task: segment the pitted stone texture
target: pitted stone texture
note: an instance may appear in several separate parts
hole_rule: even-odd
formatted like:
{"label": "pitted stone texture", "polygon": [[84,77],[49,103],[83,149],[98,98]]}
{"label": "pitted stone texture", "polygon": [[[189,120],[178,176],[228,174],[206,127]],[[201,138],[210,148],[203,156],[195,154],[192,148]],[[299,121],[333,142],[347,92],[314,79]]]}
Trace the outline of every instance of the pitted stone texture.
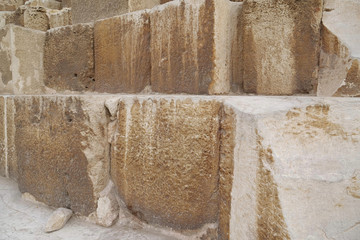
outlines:
{"label": "pitted stone texture", "polygon": [[95,23],[95,78],[95,91],[99,92],[118,93],[124,92],[133,93],[141,92],[144,88],[150,84],[151,67],[150,40],[150,21],[148,12],[144,11],[128,14],[99,21]]}
{"label": "pitted stone texture", "polygon": [[215,94],[227,93],[230,91],[231,73],[231,51],[232,43],[236,31],[233,31],[237,24],[237,16],[239,12],[240,5],[226,1],[217,1],[211,0],[207,1],[199,0],[178,0],[152,9],[150,17],[151,27],[151,55],[152,71],[151,78],[152,90],[156,92],[167,93]]}
{"label": "pitted stone texture", "polygon": [[7,177],[7,161],[6,150],[7,152],[6,146],[7,148],[6,139],[6,130],[5,121],[6,123],[5,116],[6,118],[5,109],[5,101],[6,101],[4,97],[0,96],[0,176],[5,177]]}
{"label": "pitted stone texture", "polygon": [[297,0],[248,0],[244,1],[242,21],[243,26],[243,71],[244,91],[248,93],[252,93],[274,95],[289,95],[299,93],[308,93],[316,91],[320,45],[320,23],[322,15],[323,4],[323,0],[295,1]]}
{"label": "pitted stone texture", "polygon": [[55,9],[59,10],[61,7],[61,3],[59,1],[53,0],[28,0],[30,1],[26,1],[26,5],[30,7],[41,7],[49,9]]}
{"label": "pitted stone texture", "polygon": [[43,57],[45,34],[46,33],[13,25],[9,25],[0,30],[0,47],[1,45],[0,54],[0,93],[11,94],[38,94],[44,92],[43,79]]}
{"label": "pitted stone texture", "polygon": [[113,137],[111,154],[112,158],[111,169],[112,176],[121,197],[130,211],[135,215],[146,222],[181,229],[199,229],[203,224],[217,222],[218,188],[217,190],[219,159],[219,114],[221,106],[219,102],[209,100],[173,99],[158,98],[150,99],[123,99],[119,101],[115,132]]}
{"label": "pitted stone texture", "polygon": [[85,23],[92,22],[96,20],[107,18],[123,14],[128,12],[128,0],[104,0],[100,1],[96,0],[77,0],[72,2],[72,19],[74,24],[81,23]]}
{"label": "pitted stone texture", "polygon": [[129,0],[129,12],[131,12],[144,9],[149,9],[155,6],[160,4],[161,2],[161,0],[146,0],[148,1],[140,0]]}
{"label": "pitted stone texture", "polygon": [[360,168],[360,127],[358,107],[360,103],[358,99],[352,99],[330,98],[326,99],[310,98],[288,98],[240,97],[225,101],[225,114],[236,115],[235,151],[226,153],[229,158],[233,154],[234,173],[231,194],[230,235],[228,239],[323,239],[325,235],[329,239],[357,239],[360,233],[358,222],[360,216],[359,203],[355,193],[358,186],[357,173]]}
{"label": "pitted stone texture", "polygon": [[322,46],[320,58],[320,67],[318,93],[319,96],[360,96],[360,49],[359,45],[360,37],[360,2],[348,0],[341,1],[333,0],[329,0],[325,2],[322,30]]}
{"label": "pitted stone texture", "polygon": [[14,11],[20,6],[24,4],[24,0],[0,0],[0,11]]}
{"label": "pitted stone texture", "polygon": [[91,91],[94,87],[94,75],[93,26],[92,24],[78,24],[52,29],[47,31],[46,35],[44,55],[44,59],[45,85],[50,88],[60,91]]}
{"label": "pitted stone texture", "polygon": [[108,146],[106,142],[106,114],[104,106],[104,100],[101,96],[95,97],[90,96],[82,97],[70,96],[66,97],[26,96],[13,97],[14,107],[15,147],[19,188],[21,192],[27,192],[34,196],[37,200],[51,206],[70,208],[76,213],[87,216],[96,210],[97,198],[108,182],[109,177]]}
{"label": "pitted stone texture", "polygon": [[48,10],[47,13],[49,19],[49,23],[51,29],[52,28],[60,27],[68,25],[72,25],[71,12],[71,8],[64,8],[60,10]]}
{"label": "pitted stone texture", "polygon": [[25,10],[24,15],[24,27],[42,31],[45,31],[49,29],[49,18],[48,18],[46,9],[42,7],[30,7]]}

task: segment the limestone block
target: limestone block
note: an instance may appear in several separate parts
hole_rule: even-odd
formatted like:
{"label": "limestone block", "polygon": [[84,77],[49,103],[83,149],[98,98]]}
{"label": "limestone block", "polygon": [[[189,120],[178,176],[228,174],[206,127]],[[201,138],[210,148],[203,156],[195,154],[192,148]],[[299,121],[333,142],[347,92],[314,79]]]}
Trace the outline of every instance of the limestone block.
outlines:
{"label": "limestone block", "polygon": [[49,233],[55,231],[59,230],[64,227],[67,222],[71,217],[72,216],[72,212],[70,209],[62,208],[58,208],[58,209],[54,211],[52,215],[50,217],[45,227],[45,232]]}
{"label": "limestone block", "polygon": [[72,19],[74,24],[92,22],[96,20],[107,18],[123,14],[128,12],[128,0],[104,0],[100,1],[96,0],[77,0],[72,2]]}
{"label": "limestone block", "polygon": [[87,91],[92,90],[95,82],[94,75],[94,53],[93,46],[94,42],[93,37],[93,24],[78,24],[52,29],[50,29],[46,34],[44,56],[44,63],[45,85],[50,88],[60,91],[70,90],[73,91]]}
{"label": "limestone block", "polygon": [[359,66],[360,60],[360,49],[359,45],[360,37],[360,2],[347,0],[343,1],[329,0],[325,2],[323,18],[322,33],[322,46],[320,58],[320,64],[318,92],[318,96],[360,96],[360,70]]}
{"label": "limestone block", "polygon": [[16,159],[10,159],[10,162],[16,161],[17,179],[21,193],[27,192],[34,196],[37,200],[53,207],[62,207],[72,209],[75,213],[87,216],[95,213],[100,192],[105,188],[109,180],[109,166],[106,124],[107,124],[106,111],[104,105],[105,97],[97,96],[15,96],[11,98],[13,102],[13,116],[14,122],[12,126],[15,130],[14,140]]}
{"label": "limestone block", "polygon": [[42,31],[45,31],[49,29],[49,19],[46,13],[47,12],[45,8],[41,7],[29,7],[25,10],[24,15],[24,27]]}
{"label": "limestone block", "polygon": [[0,11],[14,11],[20,6],[24,4],[24,0],[0,0]]}
{"label": "limestone block", "polygon": [[290,95],[298,93],[311,93],[316,91],[320,45],[320,25],[322,14],[323,4],[323,0],[296,1],[272,0],[268,1],[262,0],[248,0],[244,2],[242,15],[243,33],[243,71],[244,91],[248,93],[252,93],[272,95]]}
{"label": "limestone block", "polygon": [[[108,130],[114,134],[110,139],[111,143],[111,174],[121,198],[132,213],[148,223],[164,225],[177,229],[196,229],[207,223],[213,223],[217,221],[218,192],[217,191],[219,154],[219,125],[221,104],[215,101],[184,98],[143,98],[124,98],[117,102],[106,102],[111,114],[117,118]],[[117,106],[118,112],[112,111],[112,105]]]}
{"label": "limestone block", "polygon": [[26,5],[30,7],[41,7],[49,9],[57,9],[57,10],[61,9],[61,3],[59,1],[53,0],[30,0],[26,2]]}
{"label": "limestone block", "polygon": [[227,93],[230,91],[231,75],[231,63],[232,41],[235,36],[238,16],[241,8],[241,4],[228,1],[218,1],[178,0],[152,9],[150,18],[151,24],[151,36],[152,74],[151,78],[152,90],[156,92],[169,93],[216,94]]}
{"label": "limestone block", "polygon": [[60,10],[49,10],[47,11],[47,15],[49,19],[49,22],[50,28],[54,28],[68,25],[72,25],[71,14],[71,8],[64,8]]}
{"label": "limestone block", "polygon": [[155,6],[160,4],[161,2],[161,0],[149,0],[145,1],[141,0],[129,0],[129,12],[131,12],[144,9],[149,9]]}
{"label": "limestone block", "polygon": [[326,99],[310,98],[289,98],[239,97],[225,101],[225,115],[230,119],[236,119],[232,125],[235,130],[235,144],[231,151],[224,151],[220,160],[220,166],[229,159],[233,159],[231,171],[221,171],[220,179],[229,174],[233,178],[232,187],[227,188],[231,194],[231,204],[227,214],[220,214],[220,224],[225,221],[229,222],[229,235],[221,239],[324,239],[357,239],[360,234],[360,230],[357,226],[360,218],[359,200],[357,195],[359,187],[358,174],[360,167],[360,122],[359,99],[352,99],[330,98]]}
{"label": "limestone block", "polygon": [[12,15],[15,13],[12,11],[2,11],[4,12],[0,12],[0,28],[2,28],[6,25],[12,23],[11,21]]}
{"label": "limestone block", "polygon": [[144,11],[132,13],[99,21],[95,23],[95,78],[95,91],[99,92],[118,93],[125,92],[134,93],[141,92],[144,88],[150,84],[151,67],[150,40],[150,22],[148,12]]}
{"label": "limestone block", "polygon": [[4,97],[0,96],[0,176],[5,177],[7,177],[7,158],[6,154],[7,148],[6,150],[7,145],[6,140],[6,126],[5,120],[6,116],[5,111],[5,106],[6,108],[5,101],[6,101]]}
{"label": "limestone block", "polygon": [[0,47],[1,45],[0,54],[0,93],[13,94],[38,94],[44,92],[43,81],[43,58],[45,34],[44,32],[33,30],[13,25],[9,25],[4,28],[0,29]]}

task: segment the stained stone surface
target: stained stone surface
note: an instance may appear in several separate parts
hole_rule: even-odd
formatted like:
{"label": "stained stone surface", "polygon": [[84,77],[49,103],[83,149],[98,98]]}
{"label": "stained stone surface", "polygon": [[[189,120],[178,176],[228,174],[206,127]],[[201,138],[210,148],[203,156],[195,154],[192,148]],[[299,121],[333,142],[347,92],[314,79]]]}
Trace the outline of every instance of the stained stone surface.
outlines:
{"label": "stained stone surface", "polygon": [[225,115],[236,116],[236,130],[234,151],[225,153],[225,157],[233,157],[233,181],[231,193],[231,208],[229,218],[230,239],[323,239],[325,236],[330,239],[357,239],[360,233],[358,221],[360,217],[359,200],[356,189],[359,189],[358,173],[360,168],[359,155],[360,143],[359,100],[355,99],[327,98],[294,98],[290,102],[287,98],[239,97],[232,100],[225,100]]}
{"label": "stained stone surface", "polygon": [[141,92],[144,88],[150,84],[151,72],[150,33],[150,24],[149,13],[146,11],[139,11],[139,12],[128,14],[99,21],[95,23],[95,78],[95,91],[99,92],[118,93],[128,92],[129,93],[136,93]]}
{"label": "stained stone surface", "polygon": [[348,0],[343,1],[331,0],[327,0],[324,6],[325,9],[322,24],[322,46],[320,58],[319,84],[318,91],[318,96],[345,96],[356,97],[360,96],[360,49],[359,45],[360,37],[360,2]]}
{"label": "stained stone surface", "polygon": [[94,74],[94,47],[93,24],[77,24],[53,29],[46,32],[44,56],[44,65],[45,85],[59,92],[70,91],[89,91],[93,90],[95,81]]}
{"label": "stained stone surface", "polygon": [[109,166],[108,149],[106,142],[106,115],[104,105],[104,99],[100,97],[72,97],[21,96],[17,97],[8,97],[9,102],[13,100],[13,125],[8,129],[10,135],[13,126],[14,130],[13,142],[16,154],[15,159],[8,157],[9,166],[17,167],[11,171],[17,176],[20,191],[29,193],[35,197],[37,201],[43,202],[50,206],[68,208],[79,214],[87,216],[96,210],[97,198],[109,180],[108,171]]}
{"label": "stained stone surface", "polygon": [[15,11],[18,6],[19,8],[19,6],[24,4],[24,0],[0,0],[0,11]]}
{"label": "stained stone surface", "polygon": [[243,31],[243,71],[244,91],[248,93],[252,93],[274,95],[290,95],[298,93],[308,93],[316,90],[318,71],[318,66],[320,46],[320,23],[322,15],[323,4],[323,0],[296,1],[274,0],[267,1],[261,0],[248,0],[244,1],[242,17]]}
{"label": "stained stone surface", "polygon": [[24,15],[24,27],[42,31],[45,31],[49,29],[49,17],[48,19],[46,8],[42,7],[30,7],[25,10]]}
{"label": "stained stone surface", "polygon": [[108,130],[114,134],[111,139],[111,174],[114,182],[118,189],[121,198],[131,212],[145,222],[167,226],[177,229],[196,229],[207,223],[217,222],[218,193],[217,189],[219,160],[219,113],[221,106],[219,102],[208,100],[155,98],[150,99],[144,98],[122,99],[118,102],[107,103],[108,109],[115,109],[109,106],[118,106],[117,111],[109,110],[116,119]]}
{"label": "stained stone surface", "polygon": [[5,177],[7,177],[7,172],[6,168],[7,164],[7,160],[6,151],[7,151],[6,146],[7,146],[6,141],[6,137],[5,114],[5,98],[1,96],[0,97],[0,176]]}

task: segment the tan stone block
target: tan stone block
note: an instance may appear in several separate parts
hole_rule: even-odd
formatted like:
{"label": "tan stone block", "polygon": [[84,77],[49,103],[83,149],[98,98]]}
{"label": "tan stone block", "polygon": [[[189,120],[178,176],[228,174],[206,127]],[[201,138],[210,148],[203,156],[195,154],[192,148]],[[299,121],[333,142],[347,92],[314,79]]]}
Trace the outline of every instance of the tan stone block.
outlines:
{"label": "tan stone block", "polygon": [[323,4],[323,0],[297,1],[272,0],[268,1],[260,0],[244,0],[242,22],[243,26],[243,44],[244,48],[243,53],[243,71],[244,91],[248,93],[266,94],[273,95],[289,95],[299,93],[308,93],[316,91],[320,45],[320,23],[322,15]]}
{"label": "tan stone block", "polygon": [[52,28],[60,27],[68,25],[72,25],[71,12],[71,8],[64,8],[60,10],[48,10],[47,13],[49,19],[49,23],[51,29]]}
{"label": "tan stone block", "polygon": [[113,106],[118,106],[118,112],[115,114],[112,107],[108,109],[118,118],[115,122],[116,130],[113,134],[111,156],[111,174],[114,182],[118,189],[120,196],[130,211],[135,215],[146,222],[181,229],[196,229],[207,223],[217,222],[218,210],[218,189],[217,191],[219,160],[219,132],[221,103],[215,101],[207,100],[193,100],[184,98],[174,99],[159,98],[145,99],[121,99],[118,103],[111,102]]}
{"label": "tan stone block", "polygon": [[14,11],[2,11],[4,12],[0,12],[0,28],[2,28],[6,25],[12,23],[12,17],[14,13]]}
{"label": "tan stone block", "polygon": [[87,216],[96,211],[97,198],[109,181],[109,163],[106,125],[107,121],[103,97],[89,96],[48,97],[42,96],[20,96],[14,98],[14,113],[15,143],[17,159],[18,182],[21,193],[27,192],[35,197],[37,201],[43,202],[50,206],[71,208],[75,213]]}
{"label": "tan stone block", "polygon": [[160,4],[161,2],[161,0],[149,0],[145,1],[141,0],[129,0],[129,12],[131,12],[144,9],[149,9],[155,6]]}
{"label": "tan stone block", "polygon": [[150,22],[148,12],[144,11],[141,11],[99,21],[95,23],[95,78],[95,91],[99,92],[118,93],[124,92],[133,93],[141,92],[144,88],[150,84],[151,65],[150,42]]}
{"label": "tan stone block", "polygon": [[7,177],[7,155],[6,150],[7,152],[6,145],[7,147],[6,140],[6,135],[5,116],[6,118],[5,109],[5,101],[6,101],[4,97],[0,96],[0,176],[5,177]]}
{"label": "tan stone block", "polygon": [[9,179],[10,178],[16,181],[17,181],[18,177],[17,157],[16,153],[15,142],[15,134],[14,113],[15,109],[14,104],[14,99],[11,97],[7,97],[6,100],[6,120],[7,152],[7,166]]}
{"label": "tan stone block", "polygon": [[72,2],[72,19],[74,24],[92,22],[96,20],[107,18],[123,14],[128,12],[128,0],[104,0],[100,1],[96,0],[77,0]]}
{"label": "tan stone block", "polygon": [[0,93],[15,94],[38,94],[44,92],[43,79],[43,58],[45,34],[44,32],[33,30],[13,25],[9,25],[0,30],[0,34],[1,48],[0,52],[2,64],[0,66],[0,76]]}
{"label": "tan stone block", "polygon": [[49,19],[46,13],[46,9],[43,7],[29,7],[25,10],[24,15],[24,27],[42,31],[45,31],[49,29]]}
{"label": "tan stone block", "polygon": [[66,7],[67,8],[71,8],[72,6],[71,2],[73,1],[71,0],[64,0],[60,1],[62,3],[62,7],[65,8]]}
{"label": "tan stone block", "polygon": [[320,57],[320,66],[317,96],[344,96],[353,97],[360,96],[360,72],[359,68],[360,56],[360,49],[359,45],[360,37],[360,19],[359,15],[360,7],[360,2],[346,0],[342,1],[330,0],[325,2],[322,26],[322,47]]}
{"label": "tan stone block", "polygon": [[95,81],[94,74],[93,25],[91,24],[78,24],[52,29],[50,29],[46,34],[44,56],[44,71],[45,75],[44,82],[47,87],[60,91],[70,90],[71,91],[88,91],[93,89]]}
{"label": "tan stone block", "polygon": [[53,0],[31,0],[26,2],[26,5],[30,7],[41,7],[49,9],[57,9],[57,10],[61,9],[61,3],[59,1]]}
{"label": "tan stone block", "polygon": [[0,0],[0,11],[14,11],[20,6],[24,4],[24,0]]}
{"label": "tan stone block", "polygon": [[156,92],[169,93],[214,94],[229,93],[231,85],[231,61],[232,43],[234,39],[236,31],[234,31],[237,26],[237,16],[240,12],[241,4],[224,1],[216,1],[212,0],[208,1],[184,0],[182,1],[174,1],[165,5],[152,9],[150,18],[151,24],[151,31],[152,77],[151,81],[152,85],[152,90]]}

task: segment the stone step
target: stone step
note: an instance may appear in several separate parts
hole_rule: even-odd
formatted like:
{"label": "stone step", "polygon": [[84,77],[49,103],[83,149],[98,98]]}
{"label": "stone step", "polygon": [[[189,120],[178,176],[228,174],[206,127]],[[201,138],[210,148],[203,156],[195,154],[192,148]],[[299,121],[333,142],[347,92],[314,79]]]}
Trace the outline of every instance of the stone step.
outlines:
{"label": "stone step", "polygon": [[[359,99],[341,98],[279,97],[213,97],[201,96],[101,95],[93,96],[79,95],[45,96],[0,96],[0,174],[17,180],[21,192],[30,194],[37,200],[54,207],[66,207],[98,224],[111,225],[116,216],[116,196],[121,202],[120,207],[144,222],[154,225],[173,228],[180,232],[198,229],[205,225],[209,235],[216,234],[216,225],[219,225],[219,239],[270,239],[277,236],[292,239],[320,238],[325,234],[333,238],[356,239],[360,232],[354,227],[360,216],[358,209],[359,188],[360,124]],[[112,179],[117,191],[104,190]]]}

